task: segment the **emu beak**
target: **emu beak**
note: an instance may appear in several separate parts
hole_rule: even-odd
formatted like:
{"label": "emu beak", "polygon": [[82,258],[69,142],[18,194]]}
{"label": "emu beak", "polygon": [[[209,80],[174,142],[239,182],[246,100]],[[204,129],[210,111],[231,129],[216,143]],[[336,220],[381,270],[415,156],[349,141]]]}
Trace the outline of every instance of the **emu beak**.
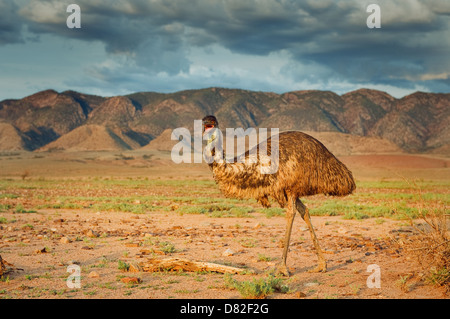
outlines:
{"label": "emu beak", "polygon": [[209,131],[214,128],[214,125],[210,124],[205,124],[203,127],[203,135],[207,134],[208,132]]}

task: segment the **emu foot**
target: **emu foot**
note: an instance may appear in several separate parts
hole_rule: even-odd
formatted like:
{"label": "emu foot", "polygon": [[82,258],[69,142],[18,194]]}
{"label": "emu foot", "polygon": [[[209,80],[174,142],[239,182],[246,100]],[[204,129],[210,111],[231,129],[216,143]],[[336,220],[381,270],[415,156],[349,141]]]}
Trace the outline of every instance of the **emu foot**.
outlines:
{"label": "emu foot", "polygon": [[327,265],[325,261],[319,261],[319,265],[314,268],[308,271],[310,273],[326,272],[327,270]]}
{"label": "emu foot", "polygon": [[290,274],[286,265],[287,264],[279,263],[281,264],[276,265],[274,269],[271,272],[275,275],[282,275],[288,277],[290,276]]}

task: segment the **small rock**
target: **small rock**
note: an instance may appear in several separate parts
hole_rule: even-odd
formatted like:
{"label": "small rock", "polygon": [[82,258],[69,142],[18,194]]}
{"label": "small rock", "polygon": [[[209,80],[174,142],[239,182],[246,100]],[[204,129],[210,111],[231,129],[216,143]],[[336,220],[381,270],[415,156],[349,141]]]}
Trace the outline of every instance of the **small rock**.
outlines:
{"label": "small rock", "polygon": [[295,297],[298,298],[302,298],[306,297],[306,294],[302,292],[298,291],[295,293]]}
{"label": "small rock", "polygon": [[86,232],[86,236],[92,238],[100,237],[99,236],[99,234],[91,229],[90,229]]}
{"label": "small rock", "polygon": [[230,249],[226,249],[222,254],[222,256],[232,256],[234,255],[234,251],[233,251]]}
{"label": "small rock", "polygon": [[349,231],[342,227],[341,226],[338,230],[338,233],[341,234],[347,234]]}
{"label": "small rock", "polygon": [[46,247],[44,247],[44,248],[36,250],[35,253],[40,254],[44,253],[48,253],[48,251]]}
{"label": "small rock", "polygon": [[60,239],[60,243],[65,244],[71,243],[71,240],[67,237],[63,237]]}
{"label": "small rock", "polygon": [[95,271],[91,271],[88,275],[89,278],[98,278],[101,276]]}
{"label": "small rock", "polygon": [[142,255],[148,255],[152,253],[154,251],[147,249],[142,249],[138,252]]}
{"label": "small rock", "polygon": [[123,277],[122,279],[121,277],[121,282],[125,283],[138,284],[142,282],[142,280],[140,278],[136,277]]}
{"label": "small rock", "polygon": [[125,246],[128,247],[139,247],[142,245],[138,242],[133,242],[131,243],[126,243]]}

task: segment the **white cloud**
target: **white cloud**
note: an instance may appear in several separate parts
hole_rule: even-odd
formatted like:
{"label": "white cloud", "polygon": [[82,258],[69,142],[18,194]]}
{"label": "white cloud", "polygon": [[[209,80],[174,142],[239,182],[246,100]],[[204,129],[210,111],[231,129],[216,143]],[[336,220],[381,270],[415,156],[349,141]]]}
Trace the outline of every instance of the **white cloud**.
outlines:
{"label": "white cloud", "polygon": [[60,24],[64,24],[67,18],[66,11],[67,5],[65,2],[57,1],[30,1],[27,5],[23,7],[19,10],[19,14],[27,18],[31,21],[39,23]]}

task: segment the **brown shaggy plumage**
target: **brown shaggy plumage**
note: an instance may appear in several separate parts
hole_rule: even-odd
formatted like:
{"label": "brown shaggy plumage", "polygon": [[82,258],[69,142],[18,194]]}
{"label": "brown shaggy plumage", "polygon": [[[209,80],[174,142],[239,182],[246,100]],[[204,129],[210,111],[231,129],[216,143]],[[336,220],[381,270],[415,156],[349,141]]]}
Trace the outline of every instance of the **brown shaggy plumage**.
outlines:
{"label": "brown shaggy plumage", "polygon": [[234,158],[234,163],[214,163],[209,164],[213,172],[215,180],[223,193],[230,197],[245,198],[256,198],[264,207],[270,207],[268,197],[272,197],[279,203],[281,207],[285,207],[288,197],[292,196],[296,198],[317,194],[322,194],[341,196],[351,194],[355,188],[355,184],[352,174],[345,165],[341,162],[321,143],[305,133],[294,131],[279,133],[279,154],[278,171],[273,174],[261,174],[261,168],[260,153],[271,156],[271,137],[267,141],[267,151],[259,152],[262,147],[258,144],[256,153],[257,159],[256,163],[249,163],[250,150],[245,153],[243,163],[238,163],[238,157]]}

